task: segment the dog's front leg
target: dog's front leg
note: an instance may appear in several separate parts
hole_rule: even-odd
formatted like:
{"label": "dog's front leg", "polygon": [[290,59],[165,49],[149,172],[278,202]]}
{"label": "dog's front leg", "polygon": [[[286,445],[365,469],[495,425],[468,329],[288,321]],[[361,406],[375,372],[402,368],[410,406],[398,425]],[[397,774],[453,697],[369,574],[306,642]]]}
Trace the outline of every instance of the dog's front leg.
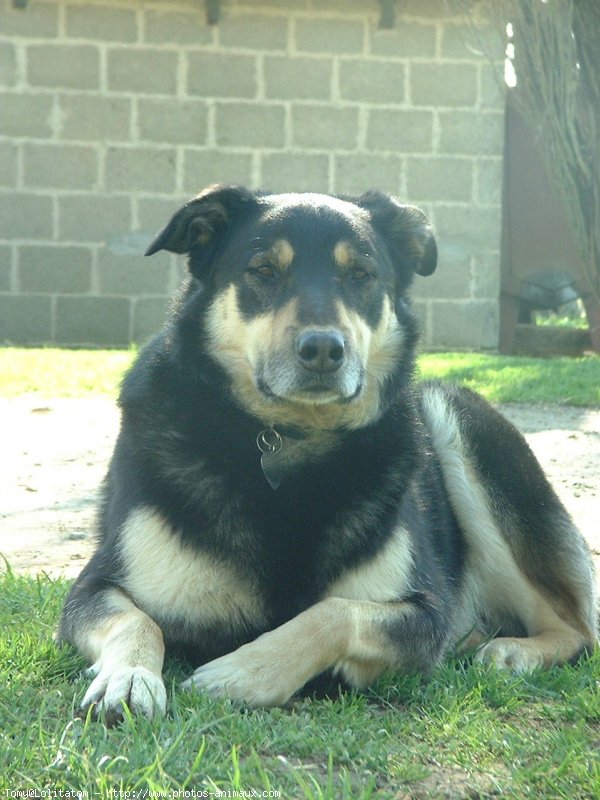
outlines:
{"label": "dog's front leg", "polygon": [[385,603],[354,601],[338,598],[326,598],[281,626],[232,652],[201,667],[183,684],[183,688],[203,690],[216,697],[228,697],[250,706],[272,706],[284,703],[311,679],[327,669],[334,668],[352,685],[359,688],[367,685],[386,669],[428,670],[441,656],[445,639],[443,628],[433,607],[414,600]]}
{"label": "dog's front leg", "polygon": [[161,674],[164,656],[163,634],[157,624],[117,588],[101,591],[81,592],[67,602],[58,638],[72,643],[94,663],[87,671],[88,676],[94,677],[82,701],[81,710],[85,714],[91,706],[95,717],[103,713],[108,724],[113,724],[122,718],[125,703],[133,714],[141,714],[149,718],[166,711],[166,693]]}

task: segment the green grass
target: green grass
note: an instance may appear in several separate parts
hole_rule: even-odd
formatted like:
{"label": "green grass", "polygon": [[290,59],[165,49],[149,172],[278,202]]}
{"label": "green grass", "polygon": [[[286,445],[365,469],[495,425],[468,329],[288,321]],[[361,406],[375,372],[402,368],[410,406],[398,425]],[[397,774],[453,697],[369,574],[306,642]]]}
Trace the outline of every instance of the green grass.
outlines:
{"label": "green grass", "polygon": [[87,797],[110,798],[113,792],[163,792],[165,797],[177,797],[176,791],[280,791],[283,798],[454,798],[481,797],[565,799],[576,800],[600,796],[600,692],[600,652],[576,665],[520,677],[453,661],[437,669],[428,684],[415,677],[387,677],[366,695],[347,695],[333,701],[306,700],[282,709],[250,711],[179,691],[180,666],[169,664],[166,674],[170,693],[168,717],[154,722],[129,718],[119,728],[107,729],[100,723],[73,718],[88,681],[80,674],[84,663],[68,648],[57,648],[51,638],[68,585],[64,582],[15,576],[9,572],[0,581],[0,797],[20,789],[88,792]]}
{"label": "green grass", "polygon": [[[420,373],[426,378],[438,378],[464,384],[480,392],[490,400],[496,402],[547,403],[568,403],[581,406],[600,406],[600,359],[597,355],[574,359],[569,358],[537,359],[472,353],[423,354],[419,360]],[[0,394],[9,398],[31,392],[46,397],[85,397],[91,394],[114,396],[124,372],[135,356],[135,351],[108,351],[0,348]]]}
{"label": "green grass", "polygon": [[535,315],[535,325],[550,327],[573,328],[583,330],[588,329],[588,322],[585,314],[558,313],[548,312],[537,312]]}
{"label": "green grass", "polygon": [[565,358],[542,359],[471,353],[424,354],[419,361],[419,368],[423,378],[437,378],[461,384],[481,393],[490,401],[504,403],[512,402],[527,403],[558,403],[582,406],[600,406],[600,357],[594,355],[578,358]]}
{"label": "green grass", "polygon": [[53,348],[0,348],[0,394],[6,397],[11,397],[29,393],[34,393],[48,397],[84,397],[91,394],[114,396],[123,375],[135,356],[135,350],[73,350]]}
{"label": "green grass", "polygon": [[[281,792],[281,797],[319,799],[503,797],[581,800],[600,796],[600,652],[574,666],[517,677],[452,660],[436,670],[427,684],[412,676],[389,676],[366,695],[346,695],[334,701],[302,701],[283,709],[250,711],[178,690],[183,674],[178,664],[167,665],[166,678],[170,693],[168,717],[154,722],[129,718],[115,730],[73,716],[85,691],[84,662],[68,648],[57,648],[51,639],[68,586],[67,582],[17,576],[8,571],[0,579],[0,798],[14,792],[86,792],[86,798],[150,796],[153,791],[174,798],[185,791],[230,792]],[[600,406],[600,358],[540,360],[457,353],[424,355],[419,361],[422,375],[465,383],[493,400],[505,402],[565,402]],[[114,396],[124,370],[131,362],[134,352],[0,349],[0,393],[11,398],[28,392],[47,397]]]}

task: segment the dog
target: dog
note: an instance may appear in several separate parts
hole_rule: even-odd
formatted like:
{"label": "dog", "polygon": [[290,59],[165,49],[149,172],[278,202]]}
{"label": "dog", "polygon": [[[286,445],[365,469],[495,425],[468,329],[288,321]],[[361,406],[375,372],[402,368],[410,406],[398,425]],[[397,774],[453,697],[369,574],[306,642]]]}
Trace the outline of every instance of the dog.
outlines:
{"label": "dog", "polygon": [[262,193],[219,184],[205,190],[177,211],[147,250],[188,254],[189,276],[161,333],[146,346],[123,382],[120,398],[122,423],[103,489],[97,548],[66,599],[58,636],[94,663],[81,710],[115,721],[128,709],[149,718],[166,711],[167,699],[162,674],[165,650],[185,657],[195,669],[183,686],[254,707],[284,704],[299,692],[370,686],[385,670],[429,672],[451,649],[470,648],[476,660],[520,672],[572,661],[597,642],[593,569],[589,551],[520,433],[479,396],[466,389],[413,379],[418,327],[406,293],[414,276],[434,273],[438,251],[430,224],[421,210],[375,190],[356,197]]}

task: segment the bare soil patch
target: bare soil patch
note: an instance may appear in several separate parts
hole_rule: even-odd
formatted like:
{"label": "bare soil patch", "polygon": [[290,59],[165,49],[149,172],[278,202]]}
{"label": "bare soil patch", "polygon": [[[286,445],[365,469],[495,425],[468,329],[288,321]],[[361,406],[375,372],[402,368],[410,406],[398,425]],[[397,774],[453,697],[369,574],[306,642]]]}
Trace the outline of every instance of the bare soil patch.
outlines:
{"label": "bare soil patch", "polygon": [[[113,400],[106,398],[46,400],[27,396],[16,399],[0,399],[0,411],[3,432],[0,456],[0,551],[15,571],[32,574],[43,572],[56,576],[75,577],[92,553],[94,542],[94,520],[99,486],[105,473],[118,430],[119,414]],[[546,471],[556,490],[590,544],[600,570],[600,411],[570,407],[505,405],[501,410],[524,434]]]}

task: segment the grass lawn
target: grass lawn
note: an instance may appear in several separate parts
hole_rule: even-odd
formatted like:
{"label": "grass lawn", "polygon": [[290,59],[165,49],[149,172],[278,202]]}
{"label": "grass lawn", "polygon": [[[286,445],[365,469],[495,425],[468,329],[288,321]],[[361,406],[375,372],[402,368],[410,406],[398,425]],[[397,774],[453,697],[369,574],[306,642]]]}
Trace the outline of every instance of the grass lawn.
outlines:
{"label": "grass lawn", "polygon": [[[480,392],[490,400],[496,402],[547,403],[567,403],[583,406],[600,406],[600,357],[540,359],[471,353],[431,353],[422,355],[419,360],[419,371],[424,378],[438,378],[464,384]],[[0,348],[0,396],[13,396],[33,392],[49,397],[82,397],[90,394],[115,395],[122,375],[135,356],[135,351],[112,351]]]}
{"label": "grass lawn", "polygon": [[[152,723],[131,717],[115,730],[73,716],[89,681],[82,674],[85,663],[68,648],[58,649],[51,639],[68,586],[66,581],[16,576],[6,569],[0,577],[0,797],[15,797],[15,792],[29,790],[30,796],[65,797],[76,791],[89,798],[163,797],[236,796],[331,799],[357,798],[531,798],[581,800],[600,797],[600,651],[574,665],[518,677],[454,660],[436,669],[426,684],[417,676],[388,676],[366,694],[352,694],[329,701],[304,700],[282,709],[250,711],[178,690],[182,667],[168,663],[165,676],[170,693],[168,716]],[[464,382],[498,402],[553,402],[600,406],[600,358],[543,361],[472,354],[424,355],[420,361],[421,374]],[[0,349],[0,394],[11,397],[30,392],[45,396],[112,395],[134,353],[77,351]]]}
{"label": "grass lawn", "polygon": [[136,792],[138,797],[152,797],[151,791],[177,798],[177,790],[213,791],[280,792],[283,798],[515,798],[563,798],[571,800],[600,797],[600,691],[600,652],[576,665],[518,677],[455,661],[436,669],[427,684],[416,677],[387,677],[366,695],[348,695],[332,701],[305,700],[282,709],[249,711],[177,690],[182,674],[178,665],[168,665],[166,676],[171,692],[168,717],[153,723],[129,718],[120,727],[107,730],[102,724],[72,718],[87,682],[81,674],[84,663],[69,649],[57,649],[51,638],[67,588],[66,582],[15,576],[9,572],[0,579],[0,796],[7,797],[16,790],[88,792],[87,797],[112,798],[114,790]]}

